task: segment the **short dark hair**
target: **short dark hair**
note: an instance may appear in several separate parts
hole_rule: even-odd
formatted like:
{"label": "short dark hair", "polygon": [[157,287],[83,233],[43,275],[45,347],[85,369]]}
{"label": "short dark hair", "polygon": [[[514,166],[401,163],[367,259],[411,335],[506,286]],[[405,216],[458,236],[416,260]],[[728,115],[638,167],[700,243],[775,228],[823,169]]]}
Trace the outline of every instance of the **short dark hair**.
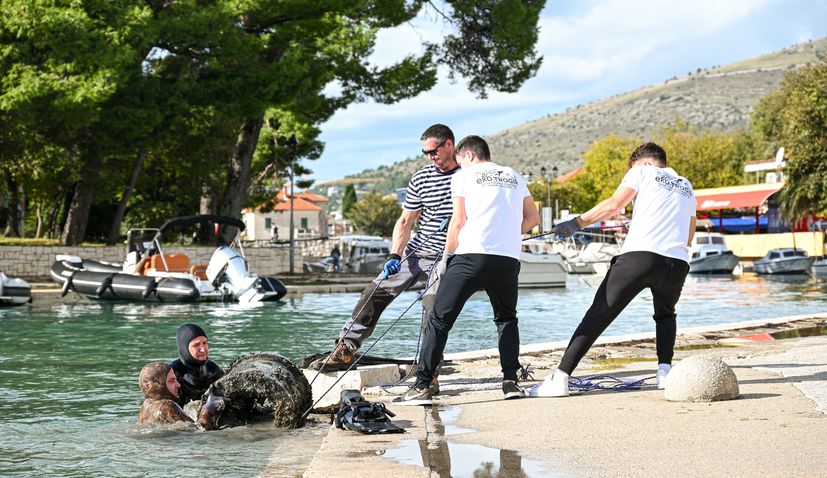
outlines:
{"label": "short dark hair", "polygon": [[649,157],[654,159],[665,165],[667,164],[667,155],[664,149],[655,143],[651,142],[641,144],[630,156],[629,163],[630,168],[633,163],[638,160]]}
{"label": "short dark hair", "polygon": [[464,149],[472,152],[480,159],[486,161],[490,161],[490,150],[486,141],[479,136],[473,135],[469,135],[462,139],[457,145],[456,150],[459,155]]}
{"label": "short dark hair", "polygon": [[437,142],[442,142],[446,140],[450,140],[453,144],[455,142],[455,138],[454,134],[451,129],[447,126],[443,124],[434,124],[426,129],[422,134],[420,140],[424,141],[429,138],[433,138],[437,140]]}

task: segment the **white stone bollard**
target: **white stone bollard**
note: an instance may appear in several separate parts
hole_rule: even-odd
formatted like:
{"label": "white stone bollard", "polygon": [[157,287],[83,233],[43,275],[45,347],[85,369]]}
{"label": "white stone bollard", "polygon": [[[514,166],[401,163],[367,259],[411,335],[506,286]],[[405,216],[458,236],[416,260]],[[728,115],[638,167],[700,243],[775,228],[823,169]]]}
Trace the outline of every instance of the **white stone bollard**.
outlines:
{"label": "white stone bollard", "polygon": [[666,379],[664,395],[667,400],[672,401],[706,402],[728,400],[739,397],[739,389],[737,379],[731,368],[721,360],[715,357],[695,356],[684,359],[672,367]]}

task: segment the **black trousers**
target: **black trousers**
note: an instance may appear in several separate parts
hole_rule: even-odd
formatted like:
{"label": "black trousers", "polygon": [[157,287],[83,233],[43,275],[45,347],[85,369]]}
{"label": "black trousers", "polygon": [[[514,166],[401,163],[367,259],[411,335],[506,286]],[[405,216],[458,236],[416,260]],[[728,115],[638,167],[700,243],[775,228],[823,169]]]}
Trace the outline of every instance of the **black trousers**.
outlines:
{"label": "black trousers", "polygon": [[653,253],[640,251],[625,253],[612,259],[611,265],[594,298],[592,303],[572,337],[558,367],[561,371],[571,374],[585,354],[597,339],[634,298],[644,289],[650,288],[653,296],[654,313],[653,317],[656,325],[656,344],[658,363],[672,364],[676,332],[676,321],[675,306],[679,299],[689,267],[688,262]]}
{"label": "black trousers", "polygon": [[517,285],[520,266],[519,260],[504,256],[481,254],[464,254],[453,257],[440,281],[424,338],[420,363],[417,370],[417,388],[424,388],[429,385],[440,362],[447,340],[449,332],[465,304],[472,294],[481,289],[485,290],[492,306],[498,333],[498,345],[502,371],[504,379],[516,380],[519,368],[519,333],[516,312],[518,293]]}

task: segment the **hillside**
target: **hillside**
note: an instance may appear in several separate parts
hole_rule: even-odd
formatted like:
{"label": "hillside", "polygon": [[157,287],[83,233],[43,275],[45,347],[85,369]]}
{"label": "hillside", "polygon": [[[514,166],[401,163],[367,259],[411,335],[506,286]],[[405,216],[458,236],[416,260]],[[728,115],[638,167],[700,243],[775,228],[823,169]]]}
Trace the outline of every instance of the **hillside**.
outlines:
{"label": "hillside", "polygon": [[[521,171],[532,171],[535,176],[544,165],[548,170],[557,165],[561,175],[583,164],[581,156],[592,142],[611,134],[626,136],[636,135],[645,136],[654,129],[680,120],[703,129],[725,131],[747,126],[750,111],[760,98],[778,87],[786,71],[798,68],[827,58],[827,38],[793,46],[748,60],[692,72],[686,76],[667,80],[661,84],[648,86],[628,93],[581,105],[504,130],[486,138],[497,161]],[[382,182],[370,184],[370,188],[381,192],[392,192],[394,188],[403,186],[414,171],[422,165],[421,158],[414,158],[347,177],[354,178],[383,178]]]}

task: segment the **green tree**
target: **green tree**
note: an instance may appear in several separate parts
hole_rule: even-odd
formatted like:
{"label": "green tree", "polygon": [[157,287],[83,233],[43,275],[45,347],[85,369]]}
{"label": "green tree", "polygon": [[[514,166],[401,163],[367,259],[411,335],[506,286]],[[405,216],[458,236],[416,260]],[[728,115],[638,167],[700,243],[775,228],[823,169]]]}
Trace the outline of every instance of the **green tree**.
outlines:
{"label": "green tree", "polygon": [[372,235],[388,236],[392,235],[394,226],[402,211],[401,207],[393,197],[385,197],[378,193],[371,192],[367,194],[350,208],[348,219],[350,219],[357,231]]}
{"label": "green tree", "polygon": [[766,140],[777,146],[783,146],[788,161],[783,171],[786,177],[785,187],[781,190],[781,210],[786,217],[797,219],[809,213],[827,215],[827,63],[822,63],[786,74],[779,90],[762,98],[754,109],[751,119],[751,126]]}
{"label": "green tree", "polygon": [[572,201],[572,205],[576,211],[584,211],[610,196],[614,192],[628,169],[628,158],[634,150],[642,141],[636,138],[623,138],[613,134],[591,144],[588,151],[584,155],[584,172],[576,177],[571,181],[578,194]]}
{"label": "green tree", "polygon": [[357,203],[357,197],[354,185],[352,184],[347,184],[345,187],[342,200],[342,216],[345,218],[350,218],[350,215],[353,208]]}
{"label": "green tree", "polygon": [[[46,1],[8,0],[0,4],[0,119],[3,133],[2,164],[5,187],[22,203],[20,191],[30,191],[41,204],[60,203],[50,215],[63,224],[63,242],[76,243],[83,239],[93,203],[99,211],[111,210],[111,226],[100,233],[112,240],[120,231],[122,218],[157,191],[143,189],[141,177],[156,163],[154,182],[188,180],[189,191],[201,191],[198,208],[237,217],[252,190],[275,186],[289,171],[299,172],[298,160],[319,157],[318,127],[339,110],[361,100],[393,103],[434,87],[438,65],[446,65],[452,77],[468,78],[469,88],[482,97],[490,90],[515,91],[541,65],[535,51],[537,24],[544,0],[463,0],[437,4],[426,0],[366,0],[347,2],[292,0],[273,2],[268,0],[193,2],[140,1],[55,3]],[[424,40],[420,54],[404,56],[384,69],[369,63],[379,32],[406,23],[425,11],[452,26],[452,33],[443,38]],[[186,142],[199,137],[204,144],[212,141],[204,133],[226,124],[232,125],[227,145],[201,155],[172,156]],[[281,139],[296,135],[299,146],[287,147]],[[187,168],[198,171],[194,176],[180,171]],[[5,142],[13,134],[18,140]]]}
{"label": "green tree", "polygon": [[666,150],[668,165],[676,170],[681,175],[689,179],[695,189],[721,187],[744,184],[747,178],[744,174],[743,167],[746,161],[765,158],[766,146],[753,134],[747,131],[739,130],[732,132],[716,132],[708,130],[700,131],[695,127],[682,122],[675,125],[661,128],[655,133],[654,140]]}

